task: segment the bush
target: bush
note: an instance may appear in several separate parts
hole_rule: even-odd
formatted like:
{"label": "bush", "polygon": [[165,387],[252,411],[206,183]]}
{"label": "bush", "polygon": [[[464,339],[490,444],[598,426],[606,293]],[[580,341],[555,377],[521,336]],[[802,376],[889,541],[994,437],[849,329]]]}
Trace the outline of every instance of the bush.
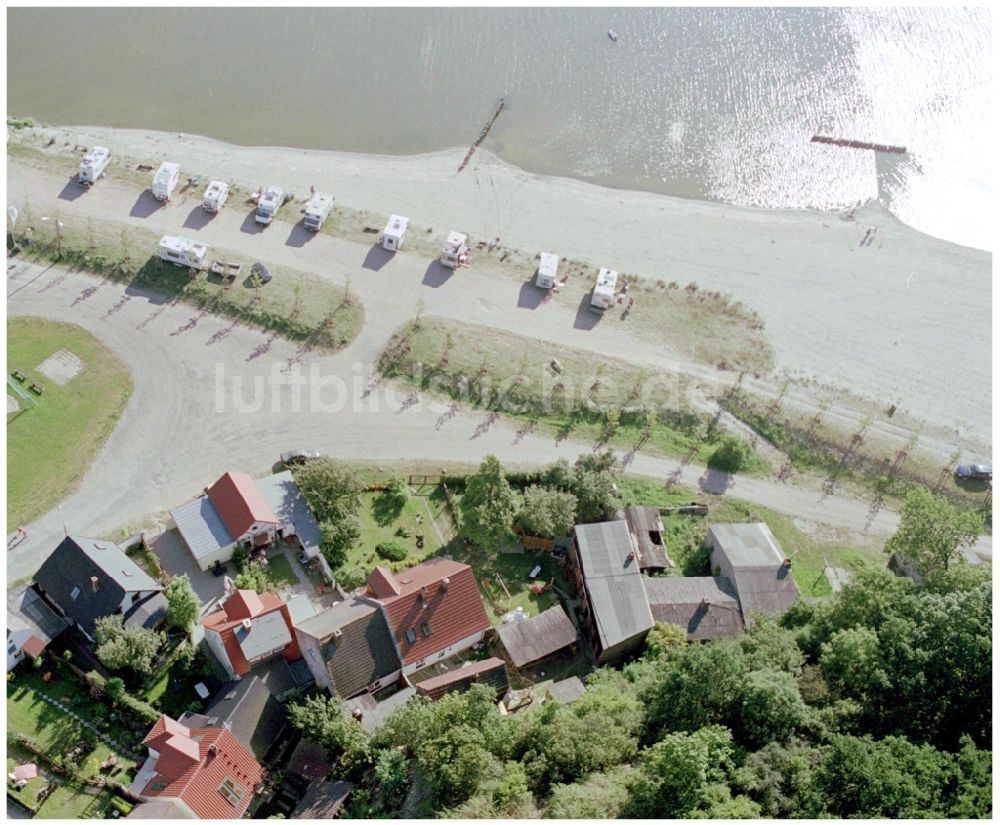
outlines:
{"label": "bush", "polygon": [[745,441],[731,434],[727,434],[722,437],[718,446],[712,454],[708,461],[708,466],[724,472],[735,473],[749,466],[752,462],[754,454],[751,445]]}
{"label": "bush", "polygon": [[367,576],[363,571],[357,568],[347,570],[341,569],[336,571],[335,576],[336,583],[346,592],[350,592],[362,586],[366,583]]}
{"label": "bush", "polygon": [[402,561],[407,557],[408,553],[407,549],[402,546],[397,542],[393,541],[388,541],[376,545],[376,552],[380,558],[390,561]]}

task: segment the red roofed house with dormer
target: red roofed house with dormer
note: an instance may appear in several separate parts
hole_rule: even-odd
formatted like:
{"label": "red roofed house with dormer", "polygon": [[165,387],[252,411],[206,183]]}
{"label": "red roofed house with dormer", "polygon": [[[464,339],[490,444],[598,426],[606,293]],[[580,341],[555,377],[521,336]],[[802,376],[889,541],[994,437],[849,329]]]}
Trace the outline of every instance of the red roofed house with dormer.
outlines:
{"label": "red roofed house with dormer", "polygon": [[292,620],[287,604],[271,593],[258,594],[251,590],[238,590],[227,598],[219,610],[205,617],[202,621],[208,645],[231,679],[237,679],[249,673],[252,667],[281,655],[287,661],[292,662],[302,658],[293,628]]}
{"label": "red roofed house with dormer", "polygon": [[266,775],[265,770],[245,747],[225,728],[202,727],[190,728],[164,715],[156,723],[143,742],[149,749],[149,755],[132,784],[131,792],[146,801],[170,802],[176,810],[176,818],[196,817],[204,819],[239,819],[246,813]]}
{"label": "red roofed house with dormer", "polygon": [[365,596],[381,605],[390,626],[403,667],[403,674],[409,675],[433,663],[466,650],[482,640],[484,633],[491,625],[486,613],[472,569],[469,565],[438,557],[394,574],[377,566],[367,579]]}

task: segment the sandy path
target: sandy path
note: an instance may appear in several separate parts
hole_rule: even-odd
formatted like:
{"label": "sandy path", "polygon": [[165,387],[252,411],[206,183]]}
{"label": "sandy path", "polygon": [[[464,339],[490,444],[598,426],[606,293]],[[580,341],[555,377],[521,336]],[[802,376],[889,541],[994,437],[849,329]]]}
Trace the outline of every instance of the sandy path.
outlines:
{"label": "sandy path", "polygon": [[[97,221],[115,221],[157,232],[176,232],[194,217],[199,230],[182,229],[219,249],[237,249],[246,254],[313,273],[340,284],[349,279],[368,309],[365,328],[351,350],[356,361],[369,364],[392,332],[411,317],[419,299],[425,303],[428,314],[439,315],[522,334],[556,345],[566,345],[601,354],[612,353],[633,362],[670,372],[691,375],[708,390],[719,391],[734,380],[734,375],[677,356],[660,345],[631,335],[627,328],[617,326],[577,327],[575,310],[556,301],[531,309],[520,306],[518,283],[486,263],[452,275],[423,256],[404,251],[387,260],[376,253],[377,270],[364,267],[370,248],[347,240],[324,235],[302,237],[300,229],[279,222],[261,232],[247,218],[247,209],[236,203],[203,225],[203,214],[195,197],[181,198],[149,213],[148,198],[129,185],[107,180],[83,194],[74,184],[65,189],[75,199],[64,199],[65,177],[12,162],[8,167],[8,198],[17,204],[30,198],[33,210],[54,210]],[[921,437],[921,447],[937,454],[943,467],[954,448],[953,434],[945,428],[928,428]],[[791,386],[785,404],[811,413],[817,402],[817,392],[812,387]],[[873,434],[878,433],[899,449],[911,434],[897,424],[880,418],[873,425]],[[838,421],[848,433],[857,427],[861,412],[838,403],[827,412],[828,419]],[[746,380],[748,388],[764,397],[776,395],[780,381],[775,375]]]}
{"label": "sandy path", "polygon": [[[991,255],[931,238],[903,225],[878,206],[859,210],[853,223],[825,213],[749,209],[604,188],[576,181],[530,175],[480,151],[467,171],[455,176],[462,150],[410,157],[388,157],[261,147],[240,147],[189,135],[87,127],[44,130],[61,142],[103,143],[122,156],[177,159],[189,171],[256,184],[272,178],[301,193],[311,185],[334,192],[341,203],[383,214],[396,211],[440,232],[456,227],[486,238],[500,236],[505,244],[529,250],[548,249],[626,271],[728,291],[763,315],[780,367],[865,394],[883,403],[894,400],[918,417],[991,441]],[[869,226],[877,228],[872,244],[861,246]]]}
{"label": "sandy path", "polygon": [[[262,397],[262,409],[239,411],[230,392],[242,380],[244,403],[253,401],[252,381],[278,375],[295,353],[293,345],[276,338],[264,355],[258,355],[267,336],[178,304],[156,304],[150,295],[84,274],[14,262],[8,274],[8,312],[13,315],[37,315],[81,324],[121,356],[135,377],[135,391],[118,427],[92,467],[79,491],[63,502],[62,511],[53,511],[29,526],[29,538],[7,556],[9,581],[31,573],[56,543],[64,522],[70,531],[96,535],[184,502],[229,468],[263,473],[284,449],[305,444],[340,457],[373,461],[403,459],[475,462],[491,451],[508,464],[539,464],[589,451],[589,445],[529,435],[521,439],[501,421],[476,437],[485,416],[477,412],[460,413],[438,427],[445,405],[425,398],[410,406],[404,394],[382,385],[365,398],[366,377],[354,350],[375,344],[366,334],[352,347],[335,355],[308,359],[303,367],[316,370],[326,384],[315,407],[307,402],[316,381],[311,381],[300,411],[295,411],[289,388]],[[689,464],[678,479],[711,493],[735,495],[811,521],[865,533],[869,514],[867,503],[836,496],[824,497],[815,489],[754,478],[727,478]],[[639,455],[631,463],[630,471],[663,478],[678,469],[678,462]],[[895,513],[880,511],[866,530],[875,537],[889,534],[898,523]],[[347,387],[339,409],[333,384],[339,375]],[[219,400],[218,370],[227,377]],[[79,297],[98,283],[99,288],[82,301]]]}

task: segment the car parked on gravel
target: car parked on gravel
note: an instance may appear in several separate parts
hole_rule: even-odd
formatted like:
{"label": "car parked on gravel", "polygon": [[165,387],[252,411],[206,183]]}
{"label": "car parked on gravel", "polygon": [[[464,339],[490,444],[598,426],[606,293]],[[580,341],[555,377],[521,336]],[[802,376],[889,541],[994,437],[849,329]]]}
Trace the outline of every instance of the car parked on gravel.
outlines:
{"label": "car parked on gravel", "polygon": [[318,451],[310,449],[295,449],[281,454],[280,458],[282,463],[286,465],[298,465],[320,458],[321,454]]}

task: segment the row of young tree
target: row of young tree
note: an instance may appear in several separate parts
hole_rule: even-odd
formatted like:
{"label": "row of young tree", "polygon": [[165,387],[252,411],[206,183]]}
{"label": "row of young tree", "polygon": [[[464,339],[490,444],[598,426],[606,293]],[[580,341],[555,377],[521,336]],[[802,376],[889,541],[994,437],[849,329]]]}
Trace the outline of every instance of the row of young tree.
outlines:
{"label": "row of young tree", "polygon": [[991,582],[988,570],[953,565],[920,585],[882,570],[866,571],[830,601],[798,606],[779,622],[762,621],[740,638],[688,644],[681,629],[658,624],[648,638],[644,656],[620,670],[603,667],[590,676],[584,697],[569,706],[550,701],[538,710],[502,717],[490,690],[482,686],[432,702],[419,696],[408,701],[372,736],[344,713],[336,699],[316,696],[290,708],[291,720],[307,737],[331,749],[337,758],[336,775],[357,783],[350,812],[353,816],[552,817],[734,818],[753,817],[987,817],[991,816]]}

